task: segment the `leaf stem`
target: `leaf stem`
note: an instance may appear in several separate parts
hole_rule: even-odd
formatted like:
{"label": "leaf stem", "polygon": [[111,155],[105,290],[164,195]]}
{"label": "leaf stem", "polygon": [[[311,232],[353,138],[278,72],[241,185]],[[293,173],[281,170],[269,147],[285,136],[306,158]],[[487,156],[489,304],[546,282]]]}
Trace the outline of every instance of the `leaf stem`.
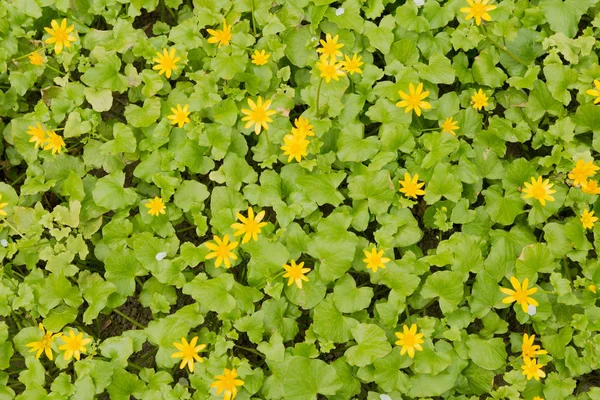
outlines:
{"label": "leaf stem", "polygon": [[11,223],[5,217],[4,220],[5,223],[11,228],[20,236],[23,238],[25,238],[25,236]]}
{"label": "leaf stem", "polygon": [[251,8],[252,24],[253,33],[256,38],[256,28],[255,13],[255,9],[254,0],[250,0],[251,4]]}
{"label": "leaf stem", "polygon": [[114,309],[111,311],[120,316],[134,325],[141,329],[145,329],[146,327],[134,319],[124,314],[124,313],[117,309]]}
{"label": "leaf stem", "polygon": [[318,85],[317,89],[316,106],[316,116],[319,117],[319,108],[320,92],[323,80],[323,78],[321,78]]}
{"label": "leaf stem", "polygon": [[262,358],[265,358],[265,355],[256,350],[255,349],[242,346],[235,344],[234,345],[234,346],[243,350],[247,351],[256,355]]}
{"label": "leaf stem", "polygon": [[515,55],[510,51],[507,49],[506,45],[502,46],[496,42],[496,41],[491,38],[486,28],[482,26],[482,29],[484,33],[486,38],[493,46],[502,51],[519,63],[525,66],[529,65]]}

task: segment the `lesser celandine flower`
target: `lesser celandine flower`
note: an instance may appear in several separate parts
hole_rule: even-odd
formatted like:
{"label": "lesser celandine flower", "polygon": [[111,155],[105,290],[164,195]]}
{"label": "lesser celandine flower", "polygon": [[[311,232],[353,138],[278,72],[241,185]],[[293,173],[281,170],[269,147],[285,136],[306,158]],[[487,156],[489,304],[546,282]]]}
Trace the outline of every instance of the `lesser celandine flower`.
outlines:
{"label": "lesser celandine flower", "polygon": [[54,338],[59,337],[63,334],[59,333],[54,334],[50,331],[46,331],[42,323],[39,323],[39,328],[44,335],[40,341],[27,343],[26,346],[30,348],[30,352],[36,352],[36,359],[40,357],[44,352],[49,360],[53,360],[52,345]]}
{"label": "lesser celandine flower", "polygon": [[496,9],[496,5],[489,5],[490,0],[466,0],[469,6],[470,7],[464,7],[460,9],[461,12],[466,13],[465,20],[470,20],[468,19],[474,18],[477,26],[481,25],[481,20],[487,21],[491,21],[491,17],[488,12]]}
{"label": "lesser celandine flower", "polygon": [[304,262],[300,262],[299,264],[296,264],[295,260],[291,260],[290,264],[283,265],[286,272],[283,276],[284,278],[288,278],[288,287],[294,283],[295,283],[298,288],[302,290],[302,281],[309,281],[309,278],[305,274],[311,270],[308,268],[304,268]]}
{"label": "lesser celandine flower", "polygon": [[458,122],[452,119],[454,118],[450,117],[449,117],[441,124],[442,132],[446,132],[452,134],[452,135],[456,135],[455,130],[457,130],[461,127],[458,126]]}
{"label": "lesser celandine flower", "polygon": [[595,87],[595,89],[590,89],[586,91],[587,94],[595,97],[594,102],[594,104],[596,104],[600,103],[600,81],[598,80],[594,80],[593,83]]}
{"label": "lesser celandine flower", "polygon": [[43,150],[52,150],[52,154],[61,153],[62,149],[65,145],[63,138],[52,130],[46,132],[48,136],[46,140],[46,145]]}
{"label": "lesser celandine flower", "polygon": [[544,398],[537,396],[532,399],[534,400],[544,400]]}
{"label": "lesser celandine flower", "polygon": [[234,236],[244,235],[242,240],[242,244],[247,243],[251,238],[256,241],[258,240],[258,235],[261,231],[262,227],[266,226],[268,224],[265,222],[261,222],[265,215],[265,211],[260,211],[255,217],[253,209],[250,206],[248,209],[248,216],[244,217],[239,211],[236,215],[241,222],[232,224],[230,228],[236,229]]}
{"label": "lesser celandine flower", "polygon": [[205,348],[206,348],[206,344],[201,344],[197,345],[198,337],[194,336],[188,344],[188,342],[185,337],[181,337],[181,342],[174,342],[173,345],[180,351],[176,352],[171,355],[172,358],[182,358],[180,365],[180,369],[184,369],[187,365],[189,371],[193,373],[194,369],[194,365],[195,361],[203,362],[203,358],[197,354]]}
{"label": "lesser celandine flower", "polygon": [[532,358],[538,355],[548,354],[544,349],[543,351],[539,345],[534,345],[535,335],[528,336],[528,334],[524,334],[523,338],[522,349],[522,355],[525,359],[525,357]]}
{"label": "lesser celandine flower", "polygon": [[254,64],[260,66],[267,64],[269,57],[270,59],[270,54],[265,51],[266,50],[258,51],[260,50],[255,50],[251,57],[253,65]]}
{"label": "lesser celandine flower", "polygon": [[424,350],[420,344],[424,343],[423,338],[423,333],[417,333],[417,325],[413,323],[409,329],[407,325],[403,325],[403,332],[396,332],[395,335],[400,339],[395,342],[396,345],[401,346],[401,356],[408,352],[409,358],[414,358],[415,350],[420,351]]}
{"label": "lesser celandine flower", "polygon": [[218,43],[218,49],[223,45],[228,46],[232,36],[231,30],[232,26],[230,25],[228,26],[226,21],[223,17],[222,22],[223,26],[222,30],[207,29],[207,32],[212,36],[208,39],[208,43]]}
{"label": "lesser celandine flower", "polygon": [[589,194],[600,194],[600,188],[597,181],[592,179],[591,179],[586,182],[588,183],[582,183],[581,186],[583,192]]}
{"label": "lesser celandine flower", "polygon": [[189,123],[190,121],[189,117],[190,113],[189,111],[189,105],[187,104],[182,108],[180,104],[177,104],[177,108],[171,108],[172,115],[170,115],[167,117],[173,125],[177,124],[179,128],[183,127],[185,123]]}
{"label": "lesser celandine flower", "polygon": [[527,381],[533,378],[537,381],[546,376],[546,375],[542,369],[544,365],[538,364],[536,358],[523,357],[524,365],[521,366],[522,370],[522,374],[527,377]]}
{"label": "lesser celandine flower", "polygon": [[68,335],[63,335],[59,338],[66,344],[59,346],[59,350],[65,350],[64,359],[69,360],[74,356],[76,360],[80,360],[80,355],[87,352],[85,345],[89,343],[92,340],[89,338],[83,338],[83,332],[80,332],[76,335],[72,328]]}
{"label": "lesser celandine flower", "polygon": [[540,177],[536,180],[533,176],[531,179],[531,183],[525,182],[523,192],[525,194],[524,199],[533,198],[539,201],[544,207],[546,203],[546,200],[551,201],[556,201],[551,195],[557,192],[554,190],[550,189],[554,184],[550,184],[548,179],[544,180]]}
{"label": "lesser celandine flower", "polygon": [[46,137],[44,129],[41,126],[39,122],[36,127],[32,126],[28,126],[28,129],[27,134],[31,136],[32,136],[29,141],[29,142],[33,142],[35,143],[34,148],[43,147],[44,144],[46,140]]}
{"label": "lesser celandine flower", "polygon": [[385,264],[391,260],[388,258],[383,256],[384,250],[377,251],[376,247],[373,247],[370,252],[367,250],[362,250],[366,258],[362,260],[368,265],[365,266],[369,269],[373,269],[371,270],[376,273],[379,268],[386,268]]}
{"label": "lesser celandine flower", "polygon": [[223,262],[225,265],[226,270],[231,267],[231,260],[237,260],[238,256],[231,251],[238,246],[238,242],[229,242],[229,238],[228,235],[224,235],[222,239],[215,235],[213,238],[215,243],[209,242],[205,243],[206,247],[213,251],[205,256],[206,259],[216,258],[215,267],[219,267]]}
{"label": "lesser celandine flower", "polygon": [[598,218],[594,216],[594,211],[592,211],[584,210],[580,219],[584,228],[587,229],[593,228],[594,224],[598,221]]}
{"label": "lesser celandine flower", "polygon": [[501,292],[509,296],[501,300],[505,304],[509,304],[515,302],[521,306],[524,313],[528,313],[528,306],[532,305],[537,307],[539,305],[537,301],[529,296],[537,292],[537,288],[533,287],[528,289],[528,285],[529,281],[527,278],[524,279],[522,285],[516,277],[511,277],[510,280],[512,287],[513,285],[514,290],[509,289],[505,288],[500,288]]}
{"label": "lesser celandine flower", "polygon": [[488,98],[481,88],[471,97],[471,103],[474,109],[480,110],[484,107],[488,105]]}
{"label": "lesser celandine flower", "polygon": [[44,59],[42,55],[37,51],[34,52],[28,55],[29,60],[32,65],[40,66],[41,65],[44,63]]}
{"label": "lesser celandine flower", "polygon": [[302,161],[302,157],[307,157],[307,148],[310,143],[305,137],[300,135],[289,134],[284,136],[284,145],[280,147],[288,157],[288,162],[290,162],[294,159],[298,162]]}
{"label": "lesser celandine flower", "polygon": [[337,57],[342,55],[342,52],[338,49],[340,49],[345,45],[341,43],[337,43],[339,37],[337,34],[333,37],[328,33],[326,36],[326,40],[320,40],[321,48],[317,49],[317,52],[321,54],[322,58],[326,59],[327,57],[333,61],[335,61]]}
{"label": "lesser celandine flower", "polygon": [[241,112],[246,115],[241,121],[246,121],[245,129],[254,125],[254,130],[257,135],[261,133],[262,128],[268,131],[268,123],[273,122],[270,116],[276,114],[276,110],[268,110],[271,104],[271,100],[267,100],[263,103],[263,98],[259,95],[256,104],[252,99],[248,98],[248,102],[250,109],[242,109]]}
{"label": "lesser celandine flower", "polygon": [[173,71],[178,69],[177,62],[181,60],[181,57],[176,57],[176,49],[174,48],[169,51],[167,49],[163,49],[162,55],[160,52],[156,52],[157,56],[153,59],[156,64],[153,68],[153,70],[158,70],[159,75],[165,74],[166,78],[170,78]]}
{"label": "lesser celandine flower", "polygon": [[[0,212],[0,216],[7,216],[8,214],[3,210],[8,204],[7,202],[0,202]],[[2,197],[2,194],[0,194],[0,201],[1,201]]]}
{"label": "lesser celandine flower", "polygon": [[324,58],[317,62],[317,66],[320,72],[320,77],[325,79],[326,83],[330,83],[331,80],[338,81],[340,76],[344,76],[346,74],[342,70],[343,64],[334,60],[329,60]]}
{"label": "lesser celandine flower", "polygon": [[342,67],[344,71],[352,75],[355,73],[362,74],[362,70],[360,68],[364,63],[361,61],[362,57],[357,55],[356,52],[351,59],[348,55],[344,55],[345,61],[342,61]]}
{"label": "lesser celandine flower", "polygon": [[593,284],[590,285],[586,288],[593,293],[596,294],[597,290],[597,286]]}
{"label": "lesser celandine flower", "polygon": [[308,119],[303,117],[299,117],[294,120],[295,127],[292,128],[291,131],[293,135],[304,137],[309,136],[315,136],[315,133],[313,131],[313,126],[310,124]]}
{"label": "lesser celandine flower", "polygon": [[225,368],[223,375],[219,375],[215,376],[215,380],[210,386],[216,390],[217,395],[221,395],[223,393],[224,400],[234,400],[238,392],[237,386],[244,386],[244,380],[238,379],[238,374],[236,368],[229,369]]}
{"label": "lesser celandine flower", "polygon": [[402,100],[395,104],[398,107],[405,107],[405,114],[413,110],[417,116],[421,116],[421,109],[430,109],[431,107],[430,103],[424,100],[429,95],[429,91],[423,91],[423,83],[419,83],[416,88],[411,82],[409,85],[409,94],[399,90],[398,92]]}
{"label": "lesser celandine flower", "polygon": [[153,216],[157,216],[160,214],[164,214],[166,213],[165,209],[166,209],[165,203],[161,197],[155,196],[155,198],[148,201],[145,205],[146,208],[148,208],[148,214],[152,215]]}
{"label": "lesser celandine flower", "polygon": [[399,180],[400,185],[403,187],[398,190],[402,193],[407,197],[410,197],[415,199],[420,195],[425,195],[425,190],[421,189],[425,184],[422,182],[418,182],[419,175],[415,174],[412,178],[409,173],[404,173],[404,180]]}
{"label": "lesser celandine flower", "polygon": [[575,186],[582,185],[587,183],[587,179],[595,174],[600,168],[595,165],[593,161],[578,160],[574,168],[569,172],[568,177],[569,179],[573,180],[573,185]]}
{"label": "lesser celandine flower", "polygon": [[44,41],[49,44],[54,43],[54,50],[56,54],[60,54],[64,47],[69,48],[72,42],[76,41],[75,37],[69,35],[74,29],[74,24],[67,28],[67,19],[63,19],[60,26],[56,20],[51,20],[51,28],[45,27],[44,29],[49,33],[51,37]]}

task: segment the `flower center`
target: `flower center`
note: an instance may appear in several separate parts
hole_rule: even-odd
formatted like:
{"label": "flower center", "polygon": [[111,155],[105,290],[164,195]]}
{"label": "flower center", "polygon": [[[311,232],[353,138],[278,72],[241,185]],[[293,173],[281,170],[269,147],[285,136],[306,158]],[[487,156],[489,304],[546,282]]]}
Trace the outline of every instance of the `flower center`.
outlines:
{"label": "flower center", "polygon": [[546,189],[542,186],[534,186],[532,190],[532,194],[534,198],[539,199],[544,198],[546,195]]}
{"label": "flower center", "polygon": [[471,9],[471,13],[475,16],[482,16],[486,11],[486,7],[485,5],[480,3],[476,3],[475,5],[474,3]]}
{"label": "flower center", "polygon": [[55,31],[54,36],[57,42],[61,42],[69,40],[68,39],[68,35],[66,32],[66,30],[60,29],[59,29]]}
{"label": "flower center", "polygon": [[252,116],[252,120],[256,122],[266,122],[268,117],[266,111],[263,107],[257,107],[257,108],[253,110]]}
{"label": "flower center", "polygon": [[414,347],[414,346],[416,343],[415,336],[411,335],[405,335],[403,339],[403,345],[406,347]]}

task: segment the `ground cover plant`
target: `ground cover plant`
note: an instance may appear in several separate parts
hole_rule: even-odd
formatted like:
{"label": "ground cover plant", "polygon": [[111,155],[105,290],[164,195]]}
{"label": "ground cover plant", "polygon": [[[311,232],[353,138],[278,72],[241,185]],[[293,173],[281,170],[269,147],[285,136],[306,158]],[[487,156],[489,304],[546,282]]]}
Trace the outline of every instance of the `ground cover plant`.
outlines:
{"label": "ground cover plant", "polygon": [[0,2],[0,129],[2,133],[0,171],[0,399],[360,399],[522,399],[529,400],[600,399],[600,308],[597,304],[600,267],[594,246],[599,242],[597,154],[600,150],[600,72],[596,39],[600,30],[599,0],[270,0],[8,0]]}

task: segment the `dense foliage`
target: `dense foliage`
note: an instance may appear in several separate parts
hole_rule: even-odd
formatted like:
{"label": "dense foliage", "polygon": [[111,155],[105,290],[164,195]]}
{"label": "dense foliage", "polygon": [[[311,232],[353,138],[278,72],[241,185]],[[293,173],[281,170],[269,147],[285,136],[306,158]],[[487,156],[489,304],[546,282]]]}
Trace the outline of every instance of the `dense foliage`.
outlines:
{"label": "dense foliage", "polygon": [[597,304],[600,267],[594,247],[600,240],[596,155],[600,150],[599,0],[8,0],[0,1],[0,174],[0,399],[273,399],[393,400],[441,397],[448,399],[600,400],[600,308]]}

